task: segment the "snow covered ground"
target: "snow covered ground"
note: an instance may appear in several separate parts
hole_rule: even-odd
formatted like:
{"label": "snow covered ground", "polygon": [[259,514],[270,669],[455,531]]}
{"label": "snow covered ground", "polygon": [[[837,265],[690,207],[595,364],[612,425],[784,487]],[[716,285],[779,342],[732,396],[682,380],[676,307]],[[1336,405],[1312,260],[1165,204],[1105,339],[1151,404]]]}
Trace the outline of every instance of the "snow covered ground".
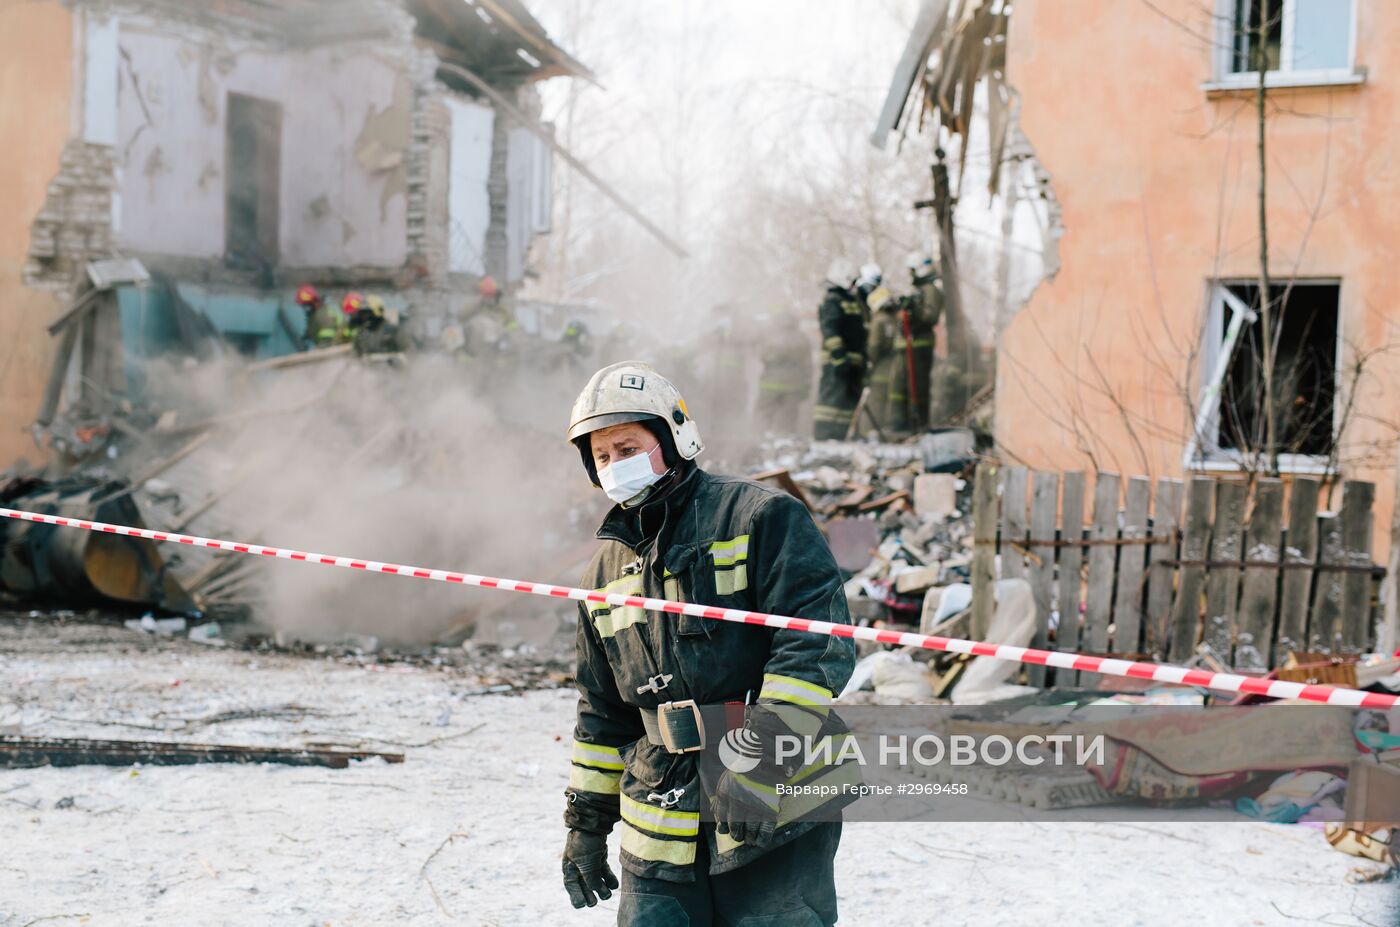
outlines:
{"label": "snow covered ground", "polygon": [[[600,925],[613,922],[615,903],[572,911],[559,882],[562,794],[567,775],[573,700],[568,690],[480,695],[482,679],[463,669],[361,667],[325,660],[224,650],[90,626],[50,628],[0,619],[0,724],[7,704],[18,705],[26,734],[291,745],[333,742],[407,753],[402,766],[368,761],[343,770],[278,766],[96,767],[0,771],[0,927],[153,924],[204,925]],[[847,824],[838,861],[843,925],[1278,925],[1304,923],[1400,927],[1400,892],[1395,883],[1350,885],[1346,876],[1363,862],[1331,850],[1316,830],[1285,825],[1149,823],[1145,824]],[[219,712],[260,710],[267,716],[205,723]]]}

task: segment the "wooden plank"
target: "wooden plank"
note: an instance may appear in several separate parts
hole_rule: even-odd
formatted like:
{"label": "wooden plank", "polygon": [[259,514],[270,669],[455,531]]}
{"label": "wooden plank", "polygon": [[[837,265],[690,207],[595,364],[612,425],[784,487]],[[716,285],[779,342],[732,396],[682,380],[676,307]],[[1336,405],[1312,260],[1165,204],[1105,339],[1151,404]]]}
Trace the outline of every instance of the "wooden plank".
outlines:
{"label": "wooden plank", "polygon": [[[1207,566],[1206,607],[1202,639],[1222,664],[1229,665],[1233,647],[1233,634],[1237,611],[1239,590],[1242,570],[1237,566]],[[1244,483],[1222,480],[1215,484],[1215,510],[1209,560],[1214,561],[1238,561],[1242,559],[1244,509],[1248,491]]]}
{"label": "wooden plank", "polygon": [[[1246,566],[1244,573],[1240,607],[1236,627],[1233,665],[1238,669],[1255,672],[1262,672],[1272,668],[1273,634],[1280,570],[1261,566]],[[1253,506],[1247,529],[1244,559],[1251,562],[1279,562],[1282,538],[1283,484],[1281,480],[1262,478],[1256,483]]]}
{"label": "wooden plank", "polygon": [[1180,558],[1184,562],[1179,571],[1177,592],[1172,610],[1170,642],[1166,658],[1174,662],[1182,662],[1194,656],[1198,637],[1202,594],[1205,582],[1205,567],[1198,564],[1205,560],[1209,547],[1214,489],[1214,481],[1208,478],[1192,478],[1187,487]]}
{"label": "wooden plank", "polygon": [[[1075,651],[1079,648],[1080,612],[1083,591],[1082,567],[1084,547],[1080,546],[1065,546],[1060,549],[1056,601],[1058,620],[1056,631],[1056,650]],[[1071,472],[1063,474],[1059,537],[1067,541],[1081,540],[1084,535],[1084,519],[1085,475],[1081,472]],[[1056,679],[1073,681],[1075,674],[1071,671],[1056,671]]]}
{"label": "wooden plank", "polygon": [[1378,651],[1383,654],[1392,653],[1400,646],[1400,442],[1396,444],[1397,457],[1395,470],[1396,482],[1392,499],[1392,516],[1390,532],[1390,551],[1383,598],[1385,605]]}
{"label": "wooden plank", "polygon": [[[1081,650],[1100,655],[1107,652],[1113,601],[1113,589],[1116,548],[1112,545],[1100,543],[1089,547],[1089,565]],[[1090,540],[1100,542],[1116,538],[1118,533],[1119,478],[1116,474],[1097,473],[1094,493],[1093,520],[1090,529]],[[1094,684],[1098,675],[1093,673],[1094,681],[1085,682],[1088,673],[1079,673],[1080,684]]]}
{"label": "wooden plank", "polygon": [[984,640],[995,607],[994,596],[997,524],[997,465],[984,460],[977,467],[974,486],[973,512],[974,524],[974,548],[971,574],[973,590],[971,625],[971,635],[974,640]]}
{"label": "wooden plank", "polygon": [[1341,524],[1343,562],[1354,568],[1342,575],[1342,607],[1339,630],[1339,651],[1347,653],[1362,653],[1371,642],[1371,575],[1355,568],[1371,566],[1372,509],[1375,488],[1373,483],[1351,480],[1344,483],[1340,516]]}
{"label": "wooden plank", "polygon": [[1007,466],[1001,469],[1001,538],[999,546],[1000,560],[1000,578],[1005,579],[1025,578],[1027,574],[1024,553],[1027,536],[1027,504],[1028,472],[1026,467]]}
{"label": "wooden plank", "polygon": [[1153,537],[1163,539],[1150,546],[1148,589],[1144,650],[1159,659],[1164,657],[1167,650],[1172,598],[1178,566],[1170,562],[1176,559],[1178,547],[1176,538],[1179,522],[1183,487],[1181,481],[1163,478],[1158,480],[1151,533]]}
{"label": "wooden plank", "polygon": [[[1047,647],[1050,613],[1054,607],[1053,592],[1056,547],[1050,545],[1032,545],[1030,549],[1034,556],[1029,571],[1029,576],[1036,608],[1036,624],[1031,646],[1042,650]],[[1055,540],[1060,476],[1052,472],[1035,472],[1032,479],[1031,516],[1031,540]],[[1031,686],[1044,687],[1046,678],[1046,668],[1042,666],[1029,666],[1028,681]]]}
{"label": "wooden plank", "polygon": [[1292,481],[1288,506],[1288,521],[1284,542],[1283,559],[1285,563],[1301,565],[1284,569],[1280,597],[1278,633],[1271,665],[1280,665],[1291,651],[1307,650],[1307,629],[1313,573],[1311,567],[1318,554],[1318,504],[1320,485],[1316,479],[1300,477]]}
{"label": "wooden plank", "polygon": [[[1149,545],[1137,544],[1120,546],[1118,553],[1118,575],[1114,611],[1114,632],[1112,638],[1111,651],[1117,653],[1141,653],[1141,639],[1144,591],[1143,575]],[[1134,476],[1128,480],[1122,528],[1123,539],[1147,537],[1148,509],[1151,486],[1150,479]]]}
{"label": "wooden plank", "polygon": [[1339,633],[1342,604],[1342,571],[1320,569],[1322,566],[1344,563],[1341,522],[1337,512],[1318,513],[1317,519],[1318,543],[1317,569],[1312,599],[1312,607],[1308,622],[1305,651],[1316,653],[1332,653]]}

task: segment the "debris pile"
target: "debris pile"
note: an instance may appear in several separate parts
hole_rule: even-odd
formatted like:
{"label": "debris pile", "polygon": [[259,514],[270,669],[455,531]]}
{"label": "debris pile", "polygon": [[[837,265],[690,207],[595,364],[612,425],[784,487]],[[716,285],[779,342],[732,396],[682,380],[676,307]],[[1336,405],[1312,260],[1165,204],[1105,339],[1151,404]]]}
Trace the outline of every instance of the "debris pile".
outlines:
{"label": "debris pile", "polygon": [[[973,551],[972,474],[976,459],[976,437],[971,429],[947,427],[903,443],[777,441],[764,447],[760,464],[750,468],[751,477],[783,487],[806,504],[822,528],[847,581],[846,595],[853,622],[861,625],[965,637],[971,601],[970,571]],[[879,652],[866,655],[845,694],[848,701],[861,699],[860,689],[872,687],[877,702],[924,703],[946,698],[970,662],[965,657],[930,652],[888,653],[871,644]]]}

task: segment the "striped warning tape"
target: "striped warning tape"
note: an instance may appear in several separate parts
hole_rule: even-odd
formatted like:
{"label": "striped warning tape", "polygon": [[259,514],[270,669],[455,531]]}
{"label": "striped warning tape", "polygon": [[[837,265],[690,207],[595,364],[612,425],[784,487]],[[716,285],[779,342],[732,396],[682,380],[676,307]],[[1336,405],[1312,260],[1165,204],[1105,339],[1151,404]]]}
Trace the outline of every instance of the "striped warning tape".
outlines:
{"label": "striped warning tape", "polygon": [[1312,685],[1157,664],[878,629],[748,611],[612,593],[351,558],[151,530],[17,510],[0,507],[0,517],[240,553],[564,599],[581,600],[705,618],[999,659],[1003,660],[1284,699],[1293,699],[1336,705],[1384,709],[1400,706],[1400,696],[1325,685]]}

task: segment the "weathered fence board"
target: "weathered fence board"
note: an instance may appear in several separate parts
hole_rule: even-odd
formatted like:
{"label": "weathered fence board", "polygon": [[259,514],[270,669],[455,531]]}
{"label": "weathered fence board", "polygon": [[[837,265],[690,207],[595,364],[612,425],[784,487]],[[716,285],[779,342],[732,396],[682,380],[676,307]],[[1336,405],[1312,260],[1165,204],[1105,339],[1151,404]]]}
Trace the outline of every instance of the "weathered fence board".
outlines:
{"label": "weathered fence board", "polygon": [[[1089,566],[1083,633],[1081,649],[1090,653],[1098,654],[1107,653],[1112,606],[1116,548],[1110,542],[1118,536],[1119,477],[1115,474],[1097,473],[1095,481],[1093,519],[1090,531]],[[1080,673],[1079,677],[1082,682],[1092,674]]]}
{"label": "weathered fence board", "polygon": [[1175,562],[1178,547],[1176,537],[1180,514],[1183,487],[1179,480],[1158,479],[1151,534],[1157,540],[1150,547],[1145,650],[1159,658],[1166,653],[1173,595],[1177,568]]}
{"label": "weathered fence board", "polygon": [[[1031,560],[1029,574],[1037,615],[1032,647],[1044,649],[1048,642],[1049,617],[1054,605],[1053,593],[1056,562],[1056,546],[1049,544],[1038,544],[1030,547]],[[1031,510],[1031,539],[1043,541],[1055,539],[1060,477],[1054,472],[1035,472],[1032,481]],[[1042,666],[1031,666],[1028,673],[1030,685],[1041,686],[1045,684],[1046,668]]]}
{"label": "weathered fence board", "polygon": [[[1085,475],[1081,472],[1067,472],[1063,477],[1059,536],[1068,544],[1061,548],[1058,568],[1056,649],[1063,651],[1074,651],[1078,650],[1081,607],[1083,592],[1083,547],[1078,543],[1084,536]],[[1057,671],[1057,678],[1073,678],[1074,673],[1070,671]]]}
{"label": "weathered fence board", "polygon": [[1288,567],[1284,569],[1281,587],[1278,632],[1272,665],[1282,662],[1290,650],[1305,650],[1313,572],[1311,565],[1315,562],[1318,548],[1318,518],[1317,513],[1320,485],[1317,480],[1301,477],[1294,480],[1290,489],[1287,526],[1283,558]]}
{"label": "weathered fence board", "polygon": [[[1028,580],[1036,611],[1031,647],[1048,648],[1052,615],[1059,614],[1054,633],[1056,650],[1102,654],[1145,654],[1179,663],[1192,661],[1203,642],[1217,659],[1246,672],[1263,672],[1280,664],[1291,650],[1357,652],[1370,646],[1375,567],[1370,564],[1372,483],[1345,481],[1339,512],[1317,514],[1318,481],[1259,478],[1251,485],[1236,479],[1157,480],[1155,491],[1147,478],[1097,473],[1090,525],[1085,529],[1085,474],[1042,472],[987,463],[978,466],[974,490],[973,637],[984,640],[994,611],[998,553],[1002,577]],[[1097,675],[1032,666],[1025,670],[1031,684],[1097,684]]]}
{"label": "weathered fence board", "polygon": [[1318,569],[1315,582],[1312,609],[1308,622],[1306,650],[1310,652],[1331,652],[1337,644],[1342,604],[1342,572],[1325,568],[1345,562],[1342,541],[1342,527],[1339,513],[1324,513],[1318,516]]}
{"label": "weathered fence board", "polygon": [[1243,483],[1220,481],[1216,483],[1215,509],[1210,548],[1210,561],[1206,585],[1206,611],[1202,639],[1221,662],[1228,665],[1230,661],[1241,570],[1238,565],[1226,566],[1240,561],[1243,544],[1243,519],[1247,488]]}
{"label": "weathered fence board", "polygon": [[[1143,573],[1149,545],[1144,544],[1124,544],[1119,549],[1118,574],[1113,623],[1112,653],[1141,653],[1142,614],[1144,595]],[[1148,508],[1151,486],[1149,479],[1134,476],[1128,481],[1121,535],[1124,540],[1147,538]]]}
{"label": "weathered fence board", "polygon": [[1279,562],[1282,531],[1283,482],[1277,479],[1259,479],[1255,488],[1253,509],[1250,515],[1244,558],[1246,562],[1236,631],[1233,664],[1236,668],[1262,672],[1272,665],[1269,661],[1273,642],[1272,636],[1280,569],[1265,565]]}
{"label": "weathered fence board", "polygon": [[1001,562],[1000,579],[1026,578],[1025,547],[1027,536],[1027,500],[1028,472],[1025,467],[1008,466],[1001,469],[1001,538],[999,546]]}
{"label": "weathered fence board", "polygon": [[998,521],[997,498],[997,467],[988,461],[978,464],[975,477],[973,506],[974,528],[974,547],[972,567],[972,584],[974,589],[971,620],[971,635],[974,640],[984,640],[994,608],[993,589],[996,578],[996,541]]}
{"label": "weathered fence board", "polygon": [[1177,594],[1173,605],[1168,659],[1177,662],[1191,658],[1195,651],[1205,574],[1204,562],[1208,548],[1211,528],[1211,513],[1214,494],[1214,481],[1207,478],[1192,478],[1187,486],[1180,558],[1183,562],[1179,572]]}
{"label": "weathered fence board", "polygon": [[1370,636],[1371,598],[1372,581],[1368,569],[1371,565],[1372,509],[1374,498],[1374,484],[1362,481],[1348,481],[1343,484],[1343,496],[1340,516],[1342,524],[1342,559],[1349,569],[1342,575],[1342,608],[1336,652],[1359,653],[1366,648]]}

